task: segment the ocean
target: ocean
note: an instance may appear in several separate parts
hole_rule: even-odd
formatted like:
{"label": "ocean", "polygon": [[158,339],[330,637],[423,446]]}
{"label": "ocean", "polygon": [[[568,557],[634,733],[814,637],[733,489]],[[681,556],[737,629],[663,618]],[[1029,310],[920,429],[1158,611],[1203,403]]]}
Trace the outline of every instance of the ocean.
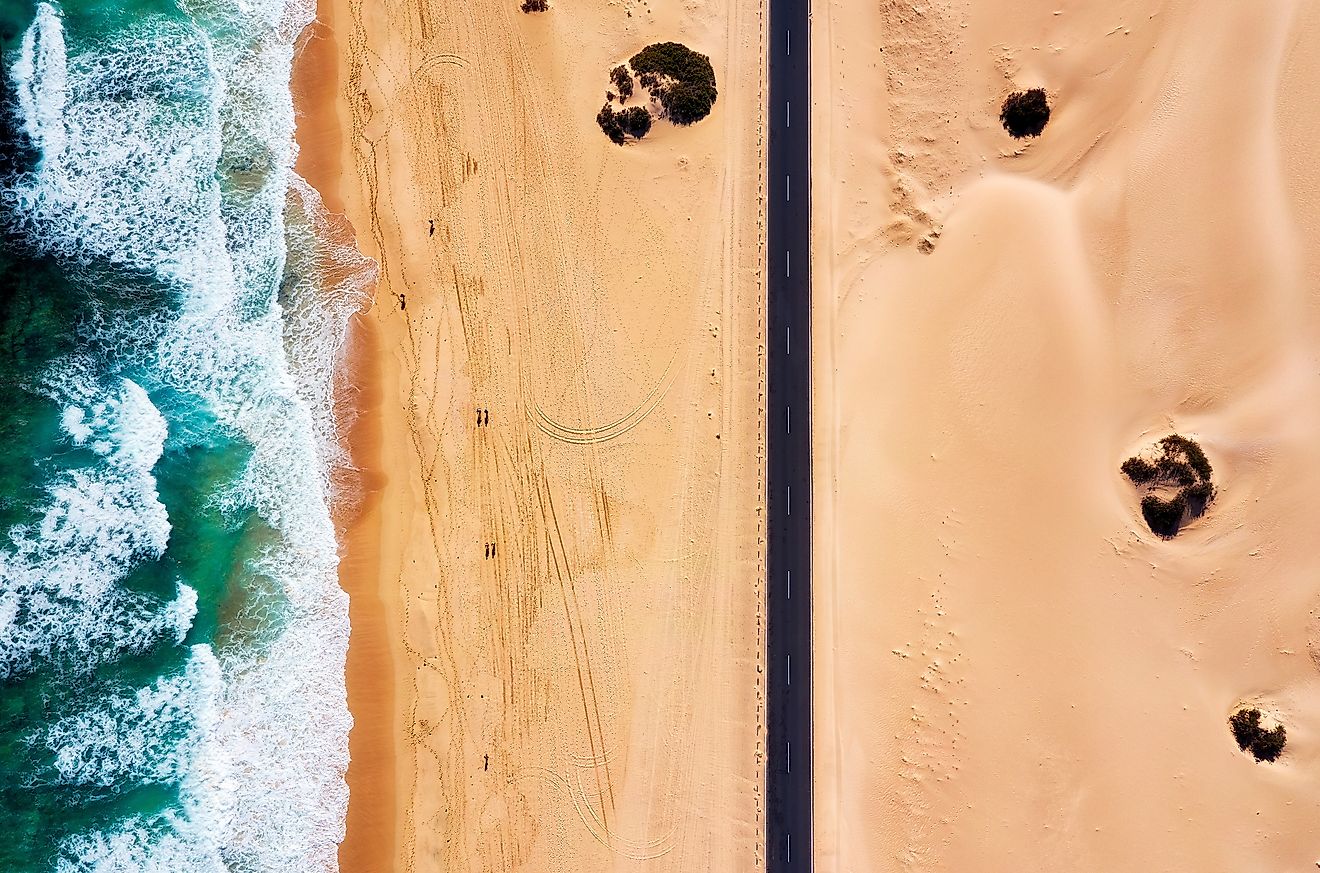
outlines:
{"label": "ocean", "polygon": [[348,319],[362,304],[373,271],[292,168],[296,154],[290,75],[296,37],[315,13],[309,0],[70,0],[58,3],[0,0],[0,387],[0,791],[0,871],[333,871],[345,823],[348,714],[342,673],[348,638],[347,598],[337,584],[337,547],[330,509],[344,496],[336,407],[344,393],[337,371]]}

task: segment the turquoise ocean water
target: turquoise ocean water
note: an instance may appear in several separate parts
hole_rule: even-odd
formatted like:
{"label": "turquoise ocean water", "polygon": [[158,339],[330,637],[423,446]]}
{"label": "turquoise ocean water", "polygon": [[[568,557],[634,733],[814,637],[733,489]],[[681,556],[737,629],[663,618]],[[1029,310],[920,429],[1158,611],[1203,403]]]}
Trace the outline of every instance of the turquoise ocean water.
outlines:
{"label": "turquoise ocean water", "polygon": [[295,39],[314,11],[299,0],[64,0],[0,0],[0,392],[0,871],[333,871],[346,808],[347,712],[342,675],[348,628],[329,507],[336,498],[335,371],[348,315],[361,304],[370,269],[325,215],[317,195],[292,173],[294,112],[288,86]]}

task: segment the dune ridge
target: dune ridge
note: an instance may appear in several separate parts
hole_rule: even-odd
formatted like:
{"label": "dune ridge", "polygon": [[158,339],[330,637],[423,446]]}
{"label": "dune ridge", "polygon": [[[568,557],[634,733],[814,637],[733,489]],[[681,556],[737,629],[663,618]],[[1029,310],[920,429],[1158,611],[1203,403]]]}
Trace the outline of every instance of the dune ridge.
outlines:
{"label": "dune ridge", "polygon": [[[1181,870],[1310,869],[1320,857],[1313,835],[1320,802],[1316,774],[1320,681],[1316,658],[1320,587],[1306,531],[1320,510],[1317,241],[1315,161],[1318,12],[1302,3],[1250,8],[1175,2],[982,4],[945,2],[870,10],[823,0],[814,4],[817,99],[815,114],[817,556],[818,865],[821,870]],[[1169,542],[1147,530],[1120,462],[1171,432],[1195,438],[1211,457],[1219,496]],[[1226,720],[1242,704],[1259,705],[1287,726],[1288,747],[1276,763],[1257,763],[1237,747]],[[1045,87],[1054,111],[1040,138],[1013,141],[998,124],[998,105],[1010,91]]]}

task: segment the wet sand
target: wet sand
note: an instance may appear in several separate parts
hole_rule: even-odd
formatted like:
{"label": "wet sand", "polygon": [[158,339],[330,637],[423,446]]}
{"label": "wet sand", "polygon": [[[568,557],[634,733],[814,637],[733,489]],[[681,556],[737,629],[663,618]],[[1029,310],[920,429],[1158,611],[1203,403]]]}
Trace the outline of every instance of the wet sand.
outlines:
{"label": "wet sand", "polygon": [[[339,856],[341,870],[383,871],[393,869],[396,840],[395,784],[396,694],[389,607],[380,590],[380,494],[387,476],[381,459],[379,342],[370,319],[360,314],[351,321],[345,354],[346,383],[354,388],[349,418],[342,422],[348,454],[356,473],[348,481],[349,490],[333,509],[341,548],[340,584],[348,592],[351,633],[346,665],[348,704],[355,723],[349,737],[350,766],[346,775],[350,793],[346,832]],[[344,150],[339,82],[339,48],[334,35],[334,4],[320,3],[317,21],[303,32],[295,65],[293,87],[298,115],[297,141],[300,149],[295,171],[316,188],[330,213],[342,216],[344,205],[341,193]]]}

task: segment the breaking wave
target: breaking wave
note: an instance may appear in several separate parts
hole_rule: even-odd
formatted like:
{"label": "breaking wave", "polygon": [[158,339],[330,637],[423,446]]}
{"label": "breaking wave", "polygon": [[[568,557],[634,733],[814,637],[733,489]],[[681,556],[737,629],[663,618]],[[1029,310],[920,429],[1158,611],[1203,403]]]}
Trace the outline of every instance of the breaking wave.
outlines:
{"label": "breaking wave", "polygon": [[[231,2],[130,16],[96,38],[81,39],[72,9],[41,1],[7,71],[22,132],[39,158],[0,190],[9,230],[102,293],[130,300],[132,317],[104,305],[80,324],[82,351],[63,356],[40,375],[38,391],[59,406],[59,451],[43,461],[43,502],[0,543],[0,681],[52,669],[69,683],[107,663],[179,664],[135,685],[92,683],[78,708],[32,730],[31,741],[51,754],[48,781],[111,793],[152,785],[173,786],[175,799],[152,811],[127,811],[108,825],[66,834],[57,847],[56,869],[72,871],[334,871],[345,818],[348,714],[342,673],[348,638],[347,600],[337,581],[337,548],[330,513],[336,471],[345,465],[336,424],[337,375],[348,319],[362,304],[373,270],[334,224],[314,191],[294,175],[293,110],[289,81],[295,37],[313,16],[309,4]],[[199,581],[194,565],[170,556],[190,508],[223,520],[237,565]],[[167,483],[161,464],[195,446],[241,461],[233,474],[194,478],[183,464]],[[215,486],[187,503],[161,495]]]}

